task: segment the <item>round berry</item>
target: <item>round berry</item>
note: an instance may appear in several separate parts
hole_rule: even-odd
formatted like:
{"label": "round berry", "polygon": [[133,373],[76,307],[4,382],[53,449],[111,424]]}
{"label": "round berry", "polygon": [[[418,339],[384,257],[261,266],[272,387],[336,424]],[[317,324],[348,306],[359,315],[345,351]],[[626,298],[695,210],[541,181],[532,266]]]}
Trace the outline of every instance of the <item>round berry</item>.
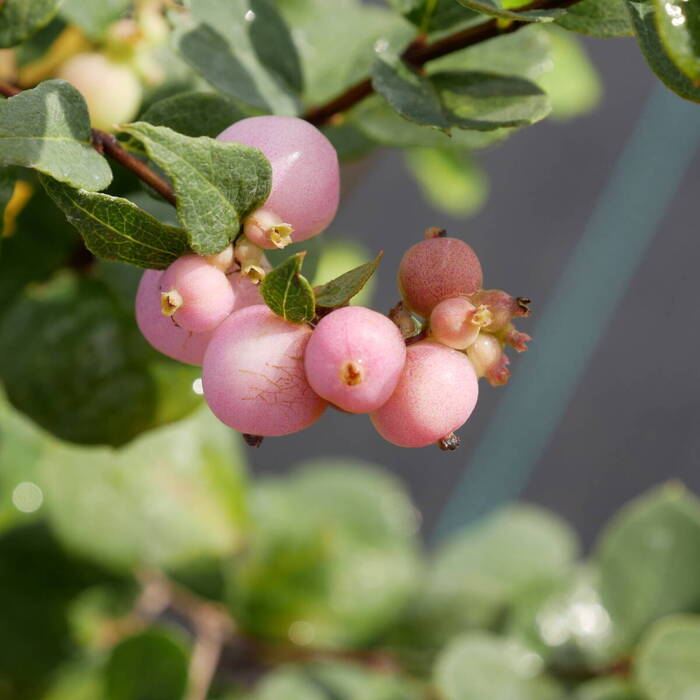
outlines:
{"label": "round berry", "polygon": [[405,303],[412,311],[425,318],[429,317],[432,310],[438,303],[446,299],[472,294],[481,288],[483,279],[481,266],[478,258],[471,247],[459,239],[444,237],[437,237],[419,242],[407,250],[401,261],[398,278],[399,287]]}
{"label": "round berry", "polygon": [[167,268],[161,279],[161,298],[163,315],[172,316],[174,321],[184,329],[193,332],[206,332],[214,329],[230,314],[234,306],[234,291],[225,273],[220,269],[210,264],[205,258],[194,255],[187,255],[178,259]]}
{"label": "round berry", "polygon": [[115,125],[131,121],[136,115],[141,103],[143,90],[139,81],[133,71],[124,64],[116,63],[100,53],[83,53],[69,59],[58,69],[56,77],[68,81],[79,90],[86,101],[92,126],[99,129],[112,130]]}
{"label": "round berry", "polygon": [[136,319],[141,332],[150,345],[163,354],[184,363],[194,365],[202,365],[205,351],[213,332],[199,333],[194,333],[187,331],[180,327],[170,318],[162,314],[161,305],[161,279],[164,271],[156,270],[147,270],[143,273],[138,289],[136,299]]}
{"label": "round berry", "polygon": [[203,369],[204,396],[215,415],[225,424],[243,433],[262,436],[278,436],[300,431],[315,422],[323,412],[326,402],[313,392],[304,374],[303,354],[312,332],[308,326],[290,323],[277,316],[265,305],[254,305],[235,312],[216,330],[205,354]]}
{"label": "round berry", "polygon": [[467,355],[473,366],[478,377],[485,377],[494,387],[506,384],[510,376],[508,356],[503,352],[503,343],[499,338],[490,333],[481,333],[477,339],[467,350]]}
{"label": "round berry", "polygon": [[405,367],[395,391],[384,405],[371,414],[371,419],[378,432],[388,441],[401,447],[420,447],[430,445],[447,436],[466,422],[475,407],[478,396],[478,382],[471,364],[464,354],[430,341],[422,341],[408,347]]}
{"label": "round berry", "polygon": [[306,349],[304,361],[307,379],[315,392],[341,409],[353,413],[363,413],[375,410],[387,401],[396,387],[405,363],[406,347],[400,331],[386,316],[364,307],[344,307],[334,311],[321,320],[314,331]]}
{"label": "round berry", "polygon": [[245,226],[246,236],[255,244],[268,249],[282,247],[292,241],[301,241],[318,234],[326,228],[335,216],[339,199],[339,168],[337,155],[330,141],[315,127],[303,119],[283,116],[258,116],[240,120],[222,132],[216,139],[225,142],[237,142],[260,149],[270,162],[272,169],[272,186],[270,195],[264,205],[250,216]]}
{"label": "round berry", "polygon": [[492,316],[487,307],[483,306],[477,308],[463,296],[442,301],[435,306],[430,315],[430,334],[436,341],[455,349],[467,349],[477,338],[481,328],[490,325]]}

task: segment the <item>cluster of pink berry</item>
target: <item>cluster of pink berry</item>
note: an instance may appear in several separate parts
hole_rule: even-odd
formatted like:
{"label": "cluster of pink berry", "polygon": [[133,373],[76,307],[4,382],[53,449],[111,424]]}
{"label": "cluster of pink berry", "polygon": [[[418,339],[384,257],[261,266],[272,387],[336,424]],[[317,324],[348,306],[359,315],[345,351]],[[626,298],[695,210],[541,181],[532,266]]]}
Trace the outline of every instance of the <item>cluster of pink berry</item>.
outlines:
{"label": "cluster of pink berry", "polygon": [[388,317],[365,307],[351,306],[335,308],[310,324],[295,324],[276,315],[264,302],[257,284],[270,269],[262,249],[280,248],[322,232],[336,213],[339,191],[338,163],[334,148],[318,130],[302,120],[282,117],[254,117],[235,123],[217,138],[260,148],[272,165],[272,190],[264,206],[245,219],[242,236],[232,246],[213,256],[184,255],[164,271],[148,270],[143,275],[136,301],[137,322],[147,340],[158,350],[181,361],[203,366],[203,396],[220,421],[249,436],[276,436],[298,432],[315,422],[329,404],[348,413],[368,413],[379,434],[398,446],[418,447],[436,443],[448,450],[459,444],[453,433],[467,421],[477,403],[479,375],[495,384],[502,384],[509,378],[504,343],[524,351],[529,337],[513,329],[512,318],[527,315],[527,300],[514,298],[501,291],[482,290],[482,268],[474,251],[464,242],[429,231],[427,239],[408,249],[400,265],[399,285],[403,300]]}

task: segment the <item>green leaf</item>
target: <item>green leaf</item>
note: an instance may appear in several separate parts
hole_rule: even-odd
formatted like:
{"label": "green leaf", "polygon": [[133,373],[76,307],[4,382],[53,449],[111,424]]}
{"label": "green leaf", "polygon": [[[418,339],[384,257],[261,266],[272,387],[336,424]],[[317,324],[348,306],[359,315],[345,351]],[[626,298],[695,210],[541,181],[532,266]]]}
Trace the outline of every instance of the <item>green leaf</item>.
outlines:
{"label": "green leaf", "polygon": [[270,111],[271,107],[259,89],[253,76],[221,34],[209,25],[201,24],[185,31],[174,34],[178,51],[189,66],[203,77],[217,90],[258,110]]}
{"label": "green leaf", "polygon": [[562,696],[561,690],[543,674],[544,666],[542,659],[529,648],[513,640],[501,638],[485,633],[472,633],[452,640],[437,658],[433,674],[435,686],[444,700],[483,700],[487,698],[506,698],[514,700],[559,700]]}
{"label": "green leaf", "polygon": [[546,117],[550,110],[549,100],[544,92],[533,83],[522,78],[496,75],[485,73],[452,71],[432,74],[430,79],[438,91],[445,109],[453,126],[466,129],[489,130],[505,127],[516,127],[530,125]]}
{"label": "green leaf", "polygon": [[546,10],[536,10],[516,12],[503,9],[493,0],[456,0],[462,5],[468,9],[493,17],[509,20],[525,22],[550,22],[563,15],[565,11],[560,9]]}
{"label": "green leaf", "polygon": [[172,629],[163,626],[154,627],[122,641],[113,649],[105,669],[105,678],[106,700],[180,700],[184,695],[187,687],[189,651],[183,637]]}
{"label": "green leaf", "polygon": [[386,99],[395,111],[403,117],[419,124],[430,126],[449,134],[452,124],[443,106],[440,96],[431,80],[420,75],[399,58],[394,59],[379,57],[375,62],[372,72],[372,82],[374,89]]}
{"label": "green leaf", "polygon": [[[597,70],[588,56],[582,43],[575,37],[556,27],[548,27],[552,50],[552,54],[548,71],[541,75],[536,81],[548,95],[552,104],[552,118],[564,120],[574,118],[591,111],[600,101],[603,90]],[[571,79],[572,74],[576,76],[576,80]]]}
{"label": "green leaf", "polygon": [[523,591],[517,598],[508,617],[506,633],[521,640],[542,656],[550,668],[561,671],[565,675],[584,668],[592,670],[603,670],[618,660],[612,651],[614,632],[609,614],[602,604],[597,571],[589,567],[583,567],[557,578],[537,581]]}
{"label": "green leaf", "polygon": [[449,29],[454,30],[470,24],[480,23],[483,19],[481,14],[461,6],[453,0],[389,0],[392,5],[423,32],[427,34]]}
{"label": "green leaf", "polygon": [[[303,98],[306,104],[317,105],[332,99],[351,85],[365,78],[370,71],[375,55],[374,47],[386,47],[388,51],[398,53],[414,38],[415,29],[395,12],[385,7],[372,5],[355,0],[280,0],[279,7],[294,30],[294,36],[301,59],[305,85]],[[336,56],[341,45],[343,60],[326,60],[330,56]],[[453,0],[440,0],[452,4],[464,14]]]}
{"label": "green leaf", "polygon": [[249,0],[250,10],[253,14],[252,20],[248,21],[250,39],[260,63],[280,79],[293,92],[300,93],[303,88],[303,79],[300,58],[286,22],[273,3],[269,0]]}
{"label": "green leaf", "polygon": [[[326,281],[341,276],[346,271],[362,265],[362,261],[366,260],[371,253],[367,248],[355,239],[345,238],[334,238],[323,245],[320,249],[317,262],[312,279],[312,284],[314,288],[325,285]],[[353,304],[369,306],[376,286],[376,278],[372,276],[367,280],[362,288],[352,300]],[[308,269],[308,255],[304,262]],[[316,291],[318,300],[318,289]]]}
{"label": "green leaf", "polygon": [[516,32],[503,35],[450,54],[430,62],[427,66],[428,75],[435,72],[458,70],[488,72],[525,78],[534,81],[551,68],[552,58],[552,47],[550,38],[549,27],[533,24]]}
{"label": "green leaf", "polygon": [[568,30],[601,38],[627,36],[634,36],[634,30],[624,0],[582,0],[569,7],[564,15],[557,20],[558,24]]}
{"label": "green leaf", "polygon": [[152,350],[143,339],[135,323],[132,310],[124,308],[103,283],[86,277],[76,278],[65,275],[44,286],[33,289],[15,302],[3,317],[0,326],[0,374],[11,403],[47,430],[64,439],[87,444],[103,443],[117,445],[125,443],[143,431],[186,415],[202,402],[190,389],[198,370],[171,361]]}
{"label": "green leaf", "polygon": [[57,13],[61,4],[62,0],[4,0],[0,9],[0,47],[4,48],[14,46],[28,39],[46,25]]}
{"label": "green leaf", "polygon": [[369,137],[378,143],[391,146],[406,147],[416,146],[435,147],[460,147],[474,150],[490,146],[503,141],[514,129],[496,129],[491,131],[455,130],[450,136],[444,132],[411,122],[401,117],[385,100],[378,96],[367,98],[351,112],[352,124]]}
{"label": "green leaf", "polygon": [[399,59],[394,60],[378,58],[373,69],[373,86],[401,116],[414,122],[447,132],[453,127],[462,129],[491,130],[507,127],[517,127],[529,125],[544,118],[550,111],[549,101],[545,93],[531,82],[518,77],[500,76],[495,74],[466,71],[447,71],[432,74],[428,77],[420,76]]}
{"label": "green leaf", "polygon": [[686,2],[679,0],[654,0],[653,4],[655,9],[657,25],[661,40],[671,60],[693,83],[697,87],[700,83],[700,8],[697,2]]}
{"label": "green leaf", "polygon": [[0,102],[0,165],[16,165],[32,168],[73,186],[92,191],[104,189],[111,182],[112,176],[108,163],[91,145],[90,123],[84,99],[78,91],[67,82],[58,80],[49,80],[32,89],[25,91],[16,96]]}
{"label": "green leaf", "polygon": [[[261,27],[251,37],[251,6],[248,0],[193,0],[190,4],[191,19],[181,22],[173,37],[178,50],[187,63],[217,90],[256,109],[280,114],[293,115],[299,111],[299,105],[289,86],[269,71],[259,58],[254,41],[260,41]],[[269,48],[264,59],[270,61],[273,48]],[[280,57],[274,58],[279,68]],[[288,64],[285,69],[289,74],[290,68]]]}
{"label": "green leaf", "polygon": [[692,700],[697,697],[700,684],[700,616],[687,615],[670,617],[656,623],[647,633],[638,652],[634,667],[635,678],[639,686],[649,700]]}
{"label": "green leaf", "polygon": [[322,130],[334,147],[341,163],[348,162],[368,154],[375,148],[377,144],[360,131],[357,127],[344,121],[344,122],[338,125],[331,125],[325,126]]}
{"label": "green leaf", "polygon": [[404,156],[407,167],[419,185],[428,202],[437,209],[455,217],[468,217],[480,209],[487,199],[489,186],[486,174],[468,152],[453,148],[431,149],[424,148],[405,151]]}
{"label": "green leaf", "polygon": [[625,0],[641,50],[654,73],[672,90],[682,97],[691,101],[700,102],[700,86],[695,85],[691,79],[679,68],[671,57],[660,35],[656,20],[655,4],[656,0]]}
{"label": "green leaf", "polygon": [[257,485],[253,500],[251,518],[256,525],[247,548],[232,565],[229,578],[230,603],[236,620],[250,633],[266,638],[312,644],[320,648],[363,645],[379,638],[400,616],[415,587],[420,570],[415,535],[417,527],[416,514],[400,482],[392,476],[355,460],[326,460],[305,463],[304,468],[286,478],[269,479]]}
{"label": "green leaf", "polygon": [[602,600],[615,626],[618,647],[622,653],[634,644],[648,624],[660,617],[673,613],[700,610],[700,587],[696,584],[700,573],[700,502],[680,486],[673,484],[653,491],[625,507],[604,531],[597,546],[596,559],[600,568]]}
{"label": "green leaf", "polygon": [[325,661],[318,661],[300,665],[288,665],[279,667],[263,677],[259,683],[253,696],[254,700],[423,700],[424,692],[420,686],[402,677],[380,672],[351,663]]}
{"label": "green leaf", "polygon": [[260,150],[237,143],[222,143],[207,137],[190,137],[179,134],[166,127],[153,126],[144,122],[136,122],[121,129],[141,141],[150,156],[171,178],[176,194],[178,216],[188,234],[191,248],[200,255],[216,253],[226,247],[238,234],[244,217],[264,203],[270,192],[272,176],[270,164]]}
{"label": "green leaf", "polygon": [[79,447],[53,442],[46,448],[41,468],[41,485],[44,490],[48,516],[57,535],[70,548],[117,570],[144,567],[180,567],[207,557],[228,557],[239,549],[247,522],[242,457],[233,434],[204,408],[187,420],[149,432],[122,449]]}
{"label": "green leaf", "polygon": [[61,208],[69,222],[75,227],[84,239],[86,247],[97,256],[107,260],[125,262],[142,268],[163,269],[189,250],[186,234],[181,229],[164,224],[128,200],[120,197],[74,189],[49,178],[42,178],[42,184],[55,203]]}
{"label": "green leaf", "polygon": [[246,116],[235,103],[225,97],[210,92],[198,91],[189,91],[167,97],[152,104],[141,116],[141,120],[155,126],[165,126],[181,134],[192,137],[205,136],[213,138],[230,125]]}
{"label": "green leaf", "polygon": [[315,289],[316,299],[316,304],[321,307],[333,309],[346,305],[353,297],[359,293],[374,274],[383,256],[382,250],[373,261],[363,264],[347,272]]}
{"label": "green leaf", "polygon": [[533,506],[518,505],[502,509],[487,518],[456,533],[437,550],[430,568],[422,601],[413,613],[431,628],[429,632],[439,640],[450,634],[470,627],[491,625],[514,602],[521,592],[538,581],[557,578],[570,570],[577,551],[576,536],[566,524],[554,515]]}
{"label": "green leaf", "polygon": [[101,39],[110,24],[125,15],[131,4],[132,0],[100,0],[96,1],[76,0],[63,0],[61,13],[69,22],[78,26],[92,39]]}
{"label": "green leaf", "polygon": [[314,291],[307,279],[300,273],[305,253],[301,252],[292,256],[276,267],[266,275],[261,284],[261,293],[265,302],[272,311],[279,316],[294,323],[309,323],[315,316],[315,300]]}

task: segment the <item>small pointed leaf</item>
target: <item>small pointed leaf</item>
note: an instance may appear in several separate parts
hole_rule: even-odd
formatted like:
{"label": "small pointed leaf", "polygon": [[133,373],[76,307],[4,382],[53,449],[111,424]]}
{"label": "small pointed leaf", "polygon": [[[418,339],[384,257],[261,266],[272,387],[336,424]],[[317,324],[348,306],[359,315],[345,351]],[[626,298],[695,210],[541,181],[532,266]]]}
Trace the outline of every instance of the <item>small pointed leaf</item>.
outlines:
{"label": "small pointed leaf", "polygon": [[383,256],[383,251],[380,251],[376,258],[372,261],[359,266],[345,273],[316,289],[316,305],[326,308],[337,308],[346,304],[363,289],[365,285],[374,274]]}
{"label": "small pointed leaf", "polygon": [[305,253],[301,252],[294,255],[276,267],[266,275],[261,284],[261,292],[266,304],[277,315],[289,321],[296,323],[305,323],[311,321],[315,314],[315,299],[313,289],[308,281],[301,273],[301,269]]}
{"label": "small pointed leaf", "polygon": [[406,119],[449,133],[453,127],[470,130],[487,131],[508,127],[522,127],[539,121],[549,113],[550,105],[547,95],[533,83],[523,78],[476,71],[443,71],[424,77],[407,67],[399,58],[382,58],[376,59],[373,70],[373,85],[397,113]]}

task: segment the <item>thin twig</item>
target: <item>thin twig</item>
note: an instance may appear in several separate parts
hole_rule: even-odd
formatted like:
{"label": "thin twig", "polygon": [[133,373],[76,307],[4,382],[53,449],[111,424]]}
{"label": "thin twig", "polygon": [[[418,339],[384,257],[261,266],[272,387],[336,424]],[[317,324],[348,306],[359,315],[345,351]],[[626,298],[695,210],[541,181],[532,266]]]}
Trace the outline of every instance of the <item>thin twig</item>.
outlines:
{"label": "thin twig", "polygon": [[[497,19],[493,19],[455,33],[429,44],[420,36],[409,45],[402,55],[402,60],[419,69],[430,61],[469,47],[496,37],[514,32],[526,26],[529,23],[513,21],[507,24]],[[323,105],[309,109],[303,118],[317,126],[328,123],[334,116],[351,108],[373,93],[374,89],[370,78],[366,78],[348,89],[340,95]],[[529,4],[519,9],[518,12],[542,9],[563,9],[582,0],[535,0]]]}
{"label": "thin twig", "polygon": [[92,133],[93,145],[100,153],[104,153],[130,171],[159,194],[171,204],[176,205],[175,193],[168,183],[144,163],[132,155],[122,147],[113,135],[93,128]]}

